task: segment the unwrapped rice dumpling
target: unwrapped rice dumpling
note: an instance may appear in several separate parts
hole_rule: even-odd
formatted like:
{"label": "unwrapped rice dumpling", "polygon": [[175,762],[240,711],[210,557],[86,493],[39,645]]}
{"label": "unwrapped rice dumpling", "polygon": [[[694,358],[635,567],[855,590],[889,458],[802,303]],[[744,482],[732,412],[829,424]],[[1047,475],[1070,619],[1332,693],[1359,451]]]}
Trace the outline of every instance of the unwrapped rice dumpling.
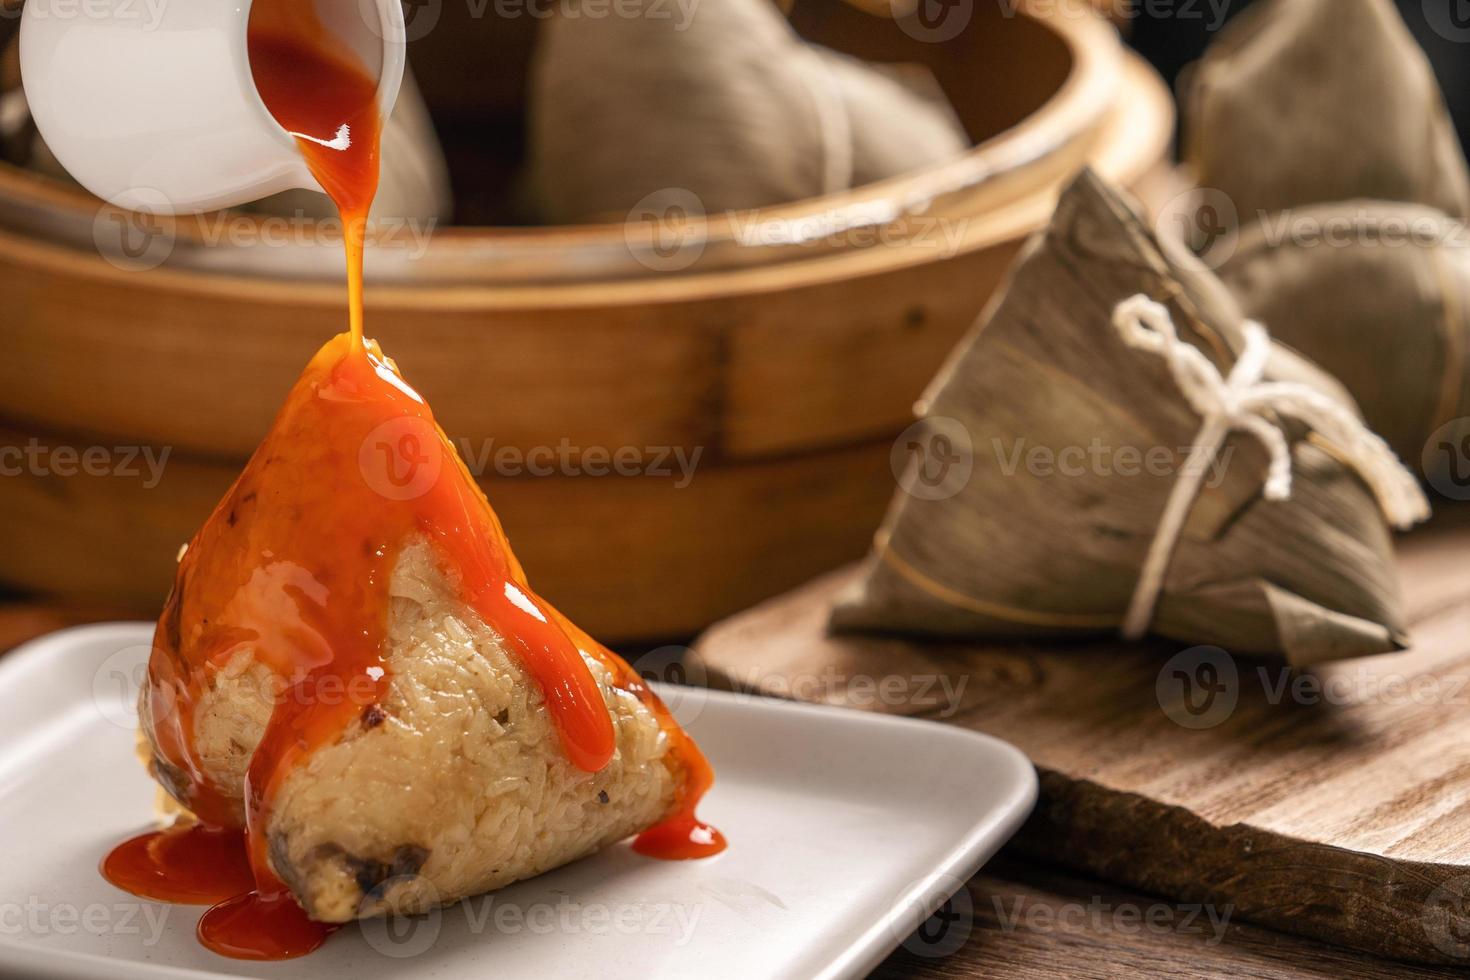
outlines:
{"label": "unwrapped rice dumpling", "polygon": [[[713,777],[698,748],[633,670],[533,592],[490,505],[428,408],[374,343],[343,334],[327,343],[308,366],[261,446],[185,552],[156,634],[139,711],[152,773],[168,794],[206,829],[244,835],[253,887],[242,901],[294,909],[320,924],[426,910],[548,871],[640,832],[635,849],[669,859],[703,856],[724,847],[718,833],[695,820],[693,808]],[[151,858],[139,873],[111,879],[145,896],[163,875]],[[231,898],[205,916],[228,933]]]}
{"label": "unwrapped rice dumpling", "polygon": [[[1070,636],[1118,632],[1136,608],[1144,571],[1180,480],[1199,479],[1198,496],[1184,501],[1180,528],[1142,625],[1180,643],[1221,645],[1234,652],[1276,654],[1297,665],[1401,649],[1407,640],[1392,561],[1391,536],[1379,501],[1403,524],[1424,516],[1419,490],[1376,439],[1350,418],[1350,400],[1324,372],[1264,338],[1259,327],[1245,323],[1227,290],[1189,254],[1166,254],[1120,195],[1087,171],[1065,193],[1050,227],[1028,245],[1003,291],[921,400],[925,452],[906,473],[862,579],[833,612],[833,627],[971,637]],[[1187,391],[1147,329],[1131,340],[1119,327],[1130,303],[1150,322],[1172,320],[1184,345],[1171,351],[1191,383],[1256,369],[1264,377],[1237,400],[1277,405],[1282,381],[1317,414],[1336,414],[1357,428],[1346,441],[1298,421],[1301,412],[1261,410],[1260,419],[1227,436],[1214,455],[1201,459],[1192,450],[1205,443],[1197,392]],[[1376,445],[1377,474],[1347,464],[1350,445]],[[1289,498],[1279,492],[1283,475],[1291,480]],[[1280,440],[1280,459],[1268,446]]]}

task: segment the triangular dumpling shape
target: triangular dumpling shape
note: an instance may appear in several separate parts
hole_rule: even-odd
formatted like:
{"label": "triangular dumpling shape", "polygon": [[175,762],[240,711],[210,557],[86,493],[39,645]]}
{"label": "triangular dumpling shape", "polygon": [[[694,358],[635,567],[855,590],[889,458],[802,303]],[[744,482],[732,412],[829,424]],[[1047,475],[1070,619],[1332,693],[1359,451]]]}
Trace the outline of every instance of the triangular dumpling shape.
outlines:
{"label": "triangular dumpling shape", "polygon": [[[1273,0],[1251,7],[1210,49],[1197,70],[1185,107],[1189,163],[1206,190],[1181,201],[1197,202],[1200,210],[1181,226],[1231,289],[1247,315],[1271,325],[1274,338],[1311,358],[1345,384],[1374,430],[1435,484],[1454,461],[1455,423],[1470,413],[1470,348],[1466,345],[1470,271],[1463,223],[1470,212],[1470,173],[1431,67],[1390,0]],[[1424,14],[1448,27],[1453,3],[1430,3]]]}
{"label": "triangular dumpling shape", "polygon": [[[1227,196],[1243,224],[1277,211],[1316,203],[1364,198],[1420,203],[1460,218],[1470,216],[1470,172],[1432,68],[1391,0],[1267,0],[1252,7],[1229,25],[1194,70],[1184,101],[1186,128],[1185,159],[1199,185]],[[1454,4],[1427,3],[1424,8],[1448,11]]]}
{"label": "triangular dumpling shape", "polygon": [[[911,482],[896,496],[864,577],[833,613],[836,628],[976,637],[1102,635],[1120,629],[1166,505],[1202,423],[1159,357],[1129,348],[1110,322],[1119,303],[1140,294],[1166,305],[1183,338],[1224,371],[1236,360],[1242,319],[1227,290],[1188,253],[1166,255],[1120,194],[1087,171],[1065,192],[1050,227],[1029,244],[997,299],[920,403],[926,439],[943,438],[957,478],[938,492]],[[1297,664],[1397,650],[1405,641],[1388,529],[1370,490],[1319,436],[1283,419],[1295,476],[1289,501],[1263,499],[1267,457],[1256,440],[1236,433],[1225,442],[1174,548],[1151,623],[1153,632],[1187,644],[1215,643],[1238,653],[1273,653]],[[1340,387],[1309,363],[1277,346],[1267,364],[1266,380],[1293,380],[1350,405]]]}
{"label": "triangular dumpling shape", "polygon": [[157,778],[173,797],[209,826],[246,829],[257,892],[292,896],[315,922],[337,923],[381,914],[421,911],[544,872],[641,831],[636,848],[665,857],[699,856],[722,847],[717,833],[695,821],[694,807],[713,777],[698,749],[631,669],[532,592],[493,512],[426,405],[376,347],[342,335],[315,356],[253,459],[182,557],[174,591],[159,624],[141,711]]}
{"label": "triangular dumpling shape", "polygon": [[[1459,454],[1441,455],[1442,442],[1431,437],[1438,431],[1454,433],[1453,423],[1470,415],[1470,257],[1464,223],[1428,208],[1406,203],[1360,200],[1309,207],[1246,226],[1219,273],[1249,317],[1273,324],[1273,336],[1331,371],[1352,393],[1368,421],[1410,465],[1422,465],[1422,473],[1439,486]],[[1295,221],[1307,228],[1331,228],[1347,242],[1326,247],[1313,238],[1279,233]]]}

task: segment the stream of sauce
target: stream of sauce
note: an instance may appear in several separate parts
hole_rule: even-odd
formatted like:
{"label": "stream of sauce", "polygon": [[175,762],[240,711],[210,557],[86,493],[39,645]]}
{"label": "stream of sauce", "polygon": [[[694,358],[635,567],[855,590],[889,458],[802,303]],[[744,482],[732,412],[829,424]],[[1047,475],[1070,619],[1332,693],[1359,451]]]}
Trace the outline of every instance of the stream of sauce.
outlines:
{"label": "stream of sauce", "polygon": [[[117,886],[146,898],[211,906],[198,923],[199,941],[224,956],[263,960],[289,959],[312,951],[338,927],[311,921],[271,868],[265,831],[282,780],[318,748],[331,743],[381,701],[390,680],[385,648],[390,578],[403,547],[417,535],[430,539],[460,585],[460,598],[507,640],[542,693],[569,761],[586,772],[600,771],[616,751],[614,728],[583,654],[604,663],[618,685],[648,704],[668,737],[678,784],[673,814],[634,840],[638,852],[671,860],[709,856],[726,846],[717,831],[697,821],[695,807],[714,779],[706,760],[637,673],[533,593],[491,507],[424,402],[362,330],[362,257],[367,215],[377,188],[380,122],[374,80],[297,0],[257,0],[248,44],[257,87],[272,114],[296,139],[314,175],[336,203],[345,225],[351,329],[328,342],[309,363],[262,444],[187,550],[156,632],[147,689],[159,778],[198,820],[127,841],[107,855],[101,870]],[[194,742],[196,709],[219,671],[245,650],[270,670],[275,710],[250,763],[244,789],[243,821],[238,796],[210,783]]]}

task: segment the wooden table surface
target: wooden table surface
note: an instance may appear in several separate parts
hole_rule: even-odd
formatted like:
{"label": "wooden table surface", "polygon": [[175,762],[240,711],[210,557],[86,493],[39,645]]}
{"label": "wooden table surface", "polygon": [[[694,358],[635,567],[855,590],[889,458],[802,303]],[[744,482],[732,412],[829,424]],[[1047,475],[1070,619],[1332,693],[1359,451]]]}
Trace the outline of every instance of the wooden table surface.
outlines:
{"label": "wooden table surface", "polygon": [[[911,978],[926,980],[1097,978],[1171,977],[1234,980],[1316,977],[1343,980],[1461,976],[1458,972],[1374,960],[1363,955],[1232,921],[1230,910],[1180,904],[1132,892],[1002,853],[959,895],[911,937],[872,975],[880,980]],[[114,617],[107,609],[25,603],[0,596],[0,653],[33,637],[70,625]]]}
{"label": "wooden table surface", "polygon": [[1182,905],[1122,890],[1001,854],[942,915],[947,921],[932,920],[872,975],[883,980],[922,978],[929,980],[1092,978],[1099,980],[1174,977],[1207,980],[1271,980],[1291,978],[1414,978],[1464,976],[1462,972],[1375,960],[1357,953],[1231,921],[1228,910]]}

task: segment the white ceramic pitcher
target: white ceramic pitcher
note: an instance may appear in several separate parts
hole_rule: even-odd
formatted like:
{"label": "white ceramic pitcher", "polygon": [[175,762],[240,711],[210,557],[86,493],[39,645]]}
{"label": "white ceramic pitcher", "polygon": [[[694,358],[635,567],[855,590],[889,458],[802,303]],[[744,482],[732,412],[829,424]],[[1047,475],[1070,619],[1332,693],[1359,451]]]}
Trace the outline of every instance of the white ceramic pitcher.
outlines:
{"label": "white ceramic pitcher", "polygon": [[[74,178],[96,195],[122,207],[183,214],[239,205],[291,188],[319,189],[293,139],[272,117],[255,88],[246,45],[251,0],[27,0],[21,18],[21,66],[25,92],[34,120],[51,151]],[[378,97],[385,120],[396,102],[406,57],[404,19],[399,0],[314,0],[321,23],[350,46],[379,80]]]}

